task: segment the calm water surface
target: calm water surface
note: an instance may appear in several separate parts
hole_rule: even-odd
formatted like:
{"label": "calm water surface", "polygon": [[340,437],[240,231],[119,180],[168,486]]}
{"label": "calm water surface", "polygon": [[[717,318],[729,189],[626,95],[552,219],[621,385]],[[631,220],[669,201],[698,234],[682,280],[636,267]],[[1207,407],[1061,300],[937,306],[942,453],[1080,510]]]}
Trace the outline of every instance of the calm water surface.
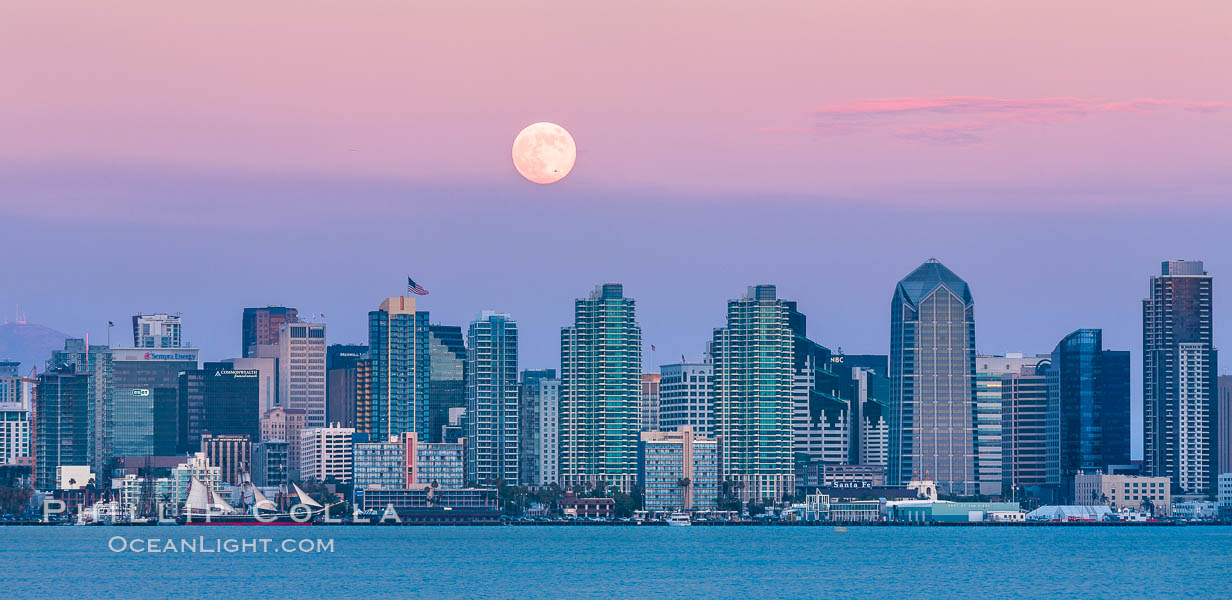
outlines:
{"label": "calm water surface", "polygon": [[[1024,597],[1135,598],[1232,598],[1232,527],[1023,528],[853,527],[844,534],[825,527],[459,527],[162,527],[156,528],[0,527],[0,595],[13,598],[64,597],[331,598],[638,598],[672,596],[678,598],[1020,598]],[[210,545],[224,538],[272,538],[271,553],[116,553],[108,550],[108,540],[117,535],[131,538],[205,538]],[[272,552],[282,538],[334,539],[333,552],[311,554]]]}

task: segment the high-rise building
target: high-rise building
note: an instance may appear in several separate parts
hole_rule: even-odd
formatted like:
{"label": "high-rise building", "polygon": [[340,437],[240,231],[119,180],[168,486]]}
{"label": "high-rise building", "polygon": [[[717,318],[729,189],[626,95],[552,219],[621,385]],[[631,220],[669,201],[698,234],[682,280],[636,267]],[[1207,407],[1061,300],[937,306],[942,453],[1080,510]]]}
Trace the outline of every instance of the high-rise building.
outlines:
{"label": "high-rise building", "polygon": [[33,392],[38,380],[19,376],[18,371],[19,363],[10,361],[0,361],[0,466],[11,465],[33,465],[31,441],[31,420]]}
{"label": "high-rise building", "polygon": [[259,308],[244,308],[242,319],[242,338],[241,357],[246,358],[253,356],[253,347],[259,345],[278,345],[281,326],[286,323],[298,322],[298,311],[294,308],[278,306],[268,306]]}
{"label": "high-rise building", "polygon": [[559,419],[559,395],[560,383],[554,368],[522,371],[520,390],[520,472],[523,485],[543,486],[557,482],[558,470]]}
{"label": "high-rise building", "polygon": [[278,388],[280,405],[292,409],[306,410],[308,427],[323,427],[326,423],[326,324],[296,322],[283,324],[279,332]]}
{"label": "high-rise building", "polygon": [[1048,397],[1047,372],[1051,365],[1051,358],[1038,361],[1035,365],[1021,365],[1017,373],[1006,373],[1002,375],[1002,417],[1003,497],[1017,498],[1024,493],[1031,492],[1038,495],[1040,488],[1047,483],[1047,461],[1048,437],[1047,433]]}
{"label": "high-rise building", "polygon": [[1053,351],[1048,372],[1047,447],[1047,484],[1056,488],[1062,499],[1073,501],[1067,496],[1072,492],[1074,476],[1081,472],[1099,472],[1111,465],[1129,465],[1130,411],[1129,352],[1103,350],[1101,329],[1079,329],[1064,337]]}
{"label": "high-rise building", "polygon": [[61,466],[89,466],[93,442],[91,431],[93,401],[90,380],[94,377],[92,372],[79,373],[73,364],[56,367],[39,374],[36,386],[34,410],[36,417],[35,424],[34,451],[36,460],[34,477],[37,490],[55,490],[57,482],[57,472]]}
{"label": "high-rise building", "polygon": [[1143,416],[1144,472],[1148,475],[1170,477],[1175,488],[1185,493],[1209,493],[1215,484],[1215,470],[1218,454],[1216,434],[1218,404],[1217,399],[1217,350],[1213,347],[1212,277],[1205,272],[1202,261],[1175,260],[1161,262],[1161,274],[1150,278],[1150,297],[1143,300]]}
{"label": "high-rise building", "polygon": [[715,435],[719,440],[723,479],[742,502],[770,503],[794,492],[793,437],[793,330],[789,321],[795,305],[778,299],[774,285],[751,285],[741,299],[728,301],[725,327],[715,329],[712,342]]}
{"label": "high-rise building", "polygon": [[512,483],[519,482],[519,393],[518,370],[518,330],[516,322],[509,315],[485,310],[468,328],[467,345],[466,417],[468,453],[467,481],[493,483],[500,480]]}
{"label": "high-rise building", "polygon": [[1219,399],[1217,411],[1216,444],[1218,451],[1217,471],[1221,474],[1232,473],[1232,375],[1220,375],[1218,379],[1218,391]]}
{"label": "high-rise building", "polygon": [[659,431],[660,427],[659,420],[661,384],[661,373],[642,373],[641,378],[640,415],[640,431]]}
{"label": "high-rise building", "polygon": [[639,455],[639,482],[644,494],[644,508],[649,511],[712,510],[717,508],[719,485],[718,449],[715,439],[695,434],[686,426],[676,431],[666,432],[647,431],[640,434]]}
{"label": "high-rise building", "polygon": [[408,432],[416,433],[419,439],[429,439],[429,383],[430,363],[428,347],[429,315],[427,311],[416,311],[416,299],[408,297],[393,297],[385,299],[376,311],[369,312],[370,392],[357,393],[356,430],[375,439],[387,439]]}
{"label": "high-rise building", "polygon": [[198,349],[175,347],[171,349],[112,348],[112,384],[111,435],[113,455],[121,457],[171,456],[177,454],[177,398],[180,373],[198,369]]}
{"label": "high-rise building", "polygon": [[47,365],[49,371],[71,364],[77,374],[88,375],[87,383],[88,421],[86,425],[88,439],[87,462],[81,464],[90,466],[93,472],[100,475],[100,485],[107,485],[109,471],[106,467],[112,458],[112,441],[110,437],[112,430],[112,351],[107,345],[90,345],[87,340],[70,338],[64,341],[64,351],[54,351]]}
{"label": "high-rise building", "polygon": [[1004,482],[1003,403],[1003,379],[1004,375],[1020,373],[1025,365],[1036,366],[1039,362],[1049,360],[1049,356],[1026,356],[1022,353],[1007,353],[1003,355],[976,355],[975,402],[972,415],[974,420],[976,463],[976,473],[979,484],[978,494],[989,496],[996,496],[1001,494],[1005,488]]}
{"label": "high-rise building", "polygon": [[890,376],[890,457],[888,484],[901,485],[914,480],[933,480],[944,494],[973,495],[979,491],[976,467],[974,418],[975,390],[975,329],[973,297],[967,283],[935,259],[929,259],[897,284],[891,305]]}
{"label": "high-rise building", "polygon": [[355,427],[355,418],[358,362],[367,356],[368,347],[363,345],[350,345],[336,344],[328,346],[326,356],[326,417],[328,422],[340,424],[345,427]]}
{"label": "high-rise building", "polygon": [[442,442],[444,428],[448,423],[450,409],[466,407],[466,375],[467,351],[461,326],[429,325],[429,375],[428,396],[431,400],[429,408],[429,438],[425,441]]}
{"label": "high-rise building", "polygon": [[560,449],[559,457],[560,483],[564,488],[610,486],[629,492],[636,482],[642,339],[641,330],[636,321],[635,299],[624,297],[622,284],[609,283],[597,286],[588,297],[575,300],[574,325],[561,330]]}
{"label": "high-rise building", "polygon": [[299,479],[306,481],[315,481],[322,482],[333,480],[343,484],[350,483],[353,471],[353,446],[355,429],[331,425],[326,427],[306,428],[300,431],[299,446]]}
{"label": "high-rise building", "polygon": [[793,386],[792,390],[793,408],[793,453],[797,469],[810,462],[820,462],[828,464],[849,464],[853,445],[853,380],[849,373],[850,369],[841,363],[834,363],[829,349],[809,339],[807,335],[805,315],[796,310],[794,302],[789,302],[789,323],[793,333],[792,354]]}
{"label": "high-rise building", "polygon": [[132,316],[134,347],[139,348],[183,348],[181,315],[177,314],[156,313],[158,314],[140,314]]}
{"label": "high-rise building", "polygon": [[252,445],[252,483],[259,487],[274,487],[284,485],[289,482],[289,449],[291,445],[286,440],[265,440]]}
{"label": "high-rise building", "polygon": [[258,415],[258,371],[233,369],[231,363],[219,362],[206,362],[201,369],[182,371],[179,376],[177,446],[181,454],[201,451],[201,436],[207,433],[215,435],[247,435],[251,439],[259,439],[260,419]]}
{"label": "high-rise building", "polygon": [[[230,363],[234,369],[243,370],[254,370],[258,372],[258,414],[263,414],[267,411],[279,406],[278,381],[278,356],[259,357],[254,355],[246,358],[232,358],[222,362]],[[276,349],[278,345],[268,345],[263,348]]]}
{"label": "high-rise building", "polygon": [[214,435],[206,432],[201,439],[201,451],[205,453],[211,465],[219,467],[221,480],[231,485],[241,485],[244,481],[245,474],[251,476],[252,470],[252,438],[248,435]]}
{"label": "high-rise building", "polygon": [[306,412],[301,409],[288,409],[281,407],[276,407],[262,414],[260,421],[260,441],[282,441],[288,444],[286,451],[287,455],[286,475],[293,479],[299,479],[299,434],[306,426]]}
{"label": "high-rise building", "polygon": [[713,434],[713,399],[712,388],[713,366],[710,362],[696,363],[683,362],[661,365],[660,370],[659,411],[659,428],[664,431],[674,431],[686,426],[691,428],[696,434],[709,437]]}
{"label": "high-rise building", "polygon": [[856,412],[852,415],[854,434],[851,463],[858,465],[883,467],[879,472],[883,475],[889,460],[889,436],[888,409],[889,379],[882,373],[868,368],[846,365],[850,370],[853,386],[852,405]]}

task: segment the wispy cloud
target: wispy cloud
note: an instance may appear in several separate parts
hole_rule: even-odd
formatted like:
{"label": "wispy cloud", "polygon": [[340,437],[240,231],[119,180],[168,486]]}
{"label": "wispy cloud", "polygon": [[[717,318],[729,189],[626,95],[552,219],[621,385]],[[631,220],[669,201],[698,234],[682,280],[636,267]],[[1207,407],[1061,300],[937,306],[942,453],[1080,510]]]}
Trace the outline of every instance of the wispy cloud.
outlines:
{"label": "wispy cloud", "polygon": [[[1232,107],[1228,103],[1149,98],[1141,98],[1122,101],[1106,101],[1072,97],[1008,98],[973,96],[942,96],[938,97],[906,97],[859,100],[854,102],[819,106],[809,112],[814,120],[811,131],[825,135],[837,135],[868,131],[888,131],[902,139],[926,143],[953,145],[970,145],[982,141],[989,130],[1019,124],[1048,124],[1082,119],[1096,114],[1174,110],[1202,113],[1213,113]],[[767,128],[763,131],[784,131],[784,128]]]}

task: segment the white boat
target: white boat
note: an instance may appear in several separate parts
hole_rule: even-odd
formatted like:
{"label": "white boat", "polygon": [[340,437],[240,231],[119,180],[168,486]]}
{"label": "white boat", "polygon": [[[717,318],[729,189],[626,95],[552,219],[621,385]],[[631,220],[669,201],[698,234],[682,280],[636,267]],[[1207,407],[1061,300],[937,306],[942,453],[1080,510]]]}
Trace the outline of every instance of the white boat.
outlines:
{"label": "white boat", "polygon": [[685,512],[673,512],[667,517],[666,522],[668,526],[691,526],[691,518],[689,514]]}

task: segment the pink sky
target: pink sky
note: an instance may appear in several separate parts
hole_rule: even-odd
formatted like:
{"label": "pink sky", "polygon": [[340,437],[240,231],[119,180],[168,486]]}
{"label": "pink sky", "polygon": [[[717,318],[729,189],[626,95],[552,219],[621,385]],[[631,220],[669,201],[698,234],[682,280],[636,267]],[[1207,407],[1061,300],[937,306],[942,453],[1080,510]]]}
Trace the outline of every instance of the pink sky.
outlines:
{"label": "pink sky", "polygon": [[702,194],[762,192],[876,197],[956,185],[1021,186],[1135,184],[1169,189],[1182,198],[1229,191],[1232,129],[1232,4],[1225,1],[1120,2],[1032,2],[930,1],[754,3],[742,2],[245,2],[190,3],[137,0],[61,3],[13,0],[0,7],[0,165],[11,169],[36,164],[83,163],[148,168],[392,177],[436,181],[466,180],[521,185],[508,157],[511,140],[522,127],[537,120],[557,121],[571,131],[579,148],[578,166],[562,185],[627,187]]}

